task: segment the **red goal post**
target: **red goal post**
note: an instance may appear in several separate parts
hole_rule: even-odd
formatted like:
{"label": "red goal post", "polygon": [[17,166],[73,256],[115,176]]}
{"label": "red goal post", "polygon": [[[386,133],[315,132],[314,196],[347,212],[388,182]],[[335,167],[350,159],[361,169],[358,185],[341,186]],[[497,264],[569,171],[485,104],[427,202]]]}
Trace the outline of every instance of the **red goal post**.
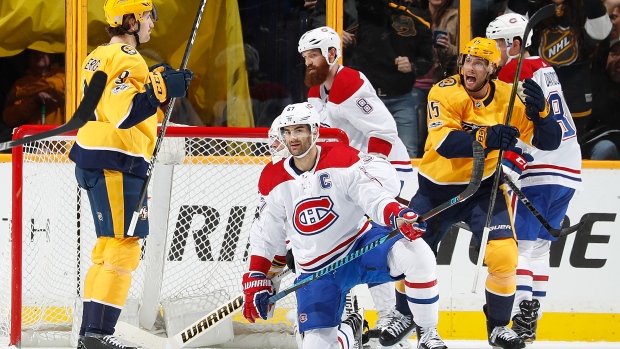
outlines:
{"label": "red goal post", "polygon": [[[231,296],[241,291],[241,277],[247,263],[249,230],[257,202],[257,181],[262,167],[269,162],[267,128],[238,128],[169,126],[154,172],[149,191],[149,216],[151,233],[142,246],[141,262],[134,274],[129,296],[121,317],[123,321],[147,328],[165,328],[173,333]],[[49,346],[75,344],[80,319],[84,277],[90,265],[90,252],[96,240],[90,207],[85,191],[77,186],[73,164],[67,157],[75,138],[74,132],[13,148],[12,169],[11,235],[0,240],[0,274],[12,277],[0,278],[0,345]],[[284,312],[294,306],[294,296],[276,307],[283,310],[265,325],[250,325],[237,316],[230,325],[236,338],[238,332],[291,331]],[[346,135],[339,129],[321,129],[319,142],[348,142]],[[16,129],[14,139],[50,130],[50,126],[27,126]],[[222,339],[212,338],[210,344]],[[293,281],[285,279],[283,286]]]}

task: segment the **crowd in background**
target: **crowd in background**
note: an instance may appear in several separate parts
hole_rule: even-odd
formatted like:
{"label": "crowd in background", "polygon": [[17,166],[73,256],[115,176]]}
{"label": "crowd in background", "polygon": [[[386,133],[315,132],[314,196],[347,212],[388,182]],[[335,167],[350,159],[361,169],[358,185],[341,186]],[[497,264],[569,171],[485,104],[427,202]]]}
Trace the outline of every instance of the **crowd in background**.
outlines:
{"label": "crowd in background", "polygon": [[[458,0],[343,0],[343,64],[364,73],[394,117],[400,137],[412,158],[422,157],[426,136],[426,101],[431,86],[446,77],[457,73],[459,26]],[[552,2],[560,5],[556,15],[535,27],[530,54],[540,56],[554,67],[561,81],[575,125],[583,159],[620,160],[620,110],[617,106],[620,99],[620,0],[472,0],[472,36],[485,36],[484,27],[497,16],[507,11],[530,15],[543,6]],[[239,0],[239,13],[242,25],[244,43],[237,52],[245,56],[254,127],[268,127],[286,104],[306,101],[308,88],[303,84],[304,70],[303,60],[297,51],[297,42],[304,31],[326,25],[326,0],[292,0],[270,1]],[[63,54],[49,54],[29,49],[16,56],[0,58],[3,79],[0,85],[0,142],[10,139],[13,128],[26,124],[60,124],[65,122],[64,107],[65,78]],[[211,125],[203,121],[186,99],[173,121],[195,125],[226,126],[226,113],[223,108]],[[610,33],[597,32],[595,22],[608,19],[613,25]],[[566,45],[558,50],[552,49],[561,43]]]}

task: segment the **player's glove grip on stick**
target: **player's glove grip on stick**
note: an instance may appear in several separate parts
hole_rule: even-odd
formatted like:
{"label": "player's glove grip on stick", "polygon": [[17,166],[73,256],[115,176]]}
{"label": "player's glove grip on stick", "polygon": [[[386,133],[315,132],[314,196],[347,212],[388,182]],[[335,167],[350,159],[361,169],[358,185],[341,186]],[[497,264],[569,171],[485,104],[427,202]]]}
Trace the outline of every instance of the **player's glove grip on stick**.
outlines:
{"label": "player's glove grip on stick", "polygon": [[161,63],[152,67],[148,77],[149,81],[145,86],[147,95],[150,103],[154,106],[158,106],[169,98],[177,98],[184,97],[189,86],[190,82],[194,75],[192,71],[188,69],[183,69],[175,70],[165,63]]}
{"label": "player's glove grip on stick", "polygon": [[500,124],[487,127],[481,127],[476,130],[475,136],[476,140],[482,144],[484,148],[495,150],[499,149],[506,150],[515,146],[517,142],[517,138],[520,136],[520,132],[516,127],[503,125],[504,124]]}
{"label": "player's glove grip on stick", "polygon": [[254,323],[259,318],[266,320],[269,310],[269,306],[267,302],[269,297],[276,293],[271,280],[267,278],[263,272],[250,271],[244,274],[242,284],[243,284],[244,294],[243,315],[249,322]]}
{"label": "player's glove grip on stick", "polygon": [[400,231],[408,240],[412,241],[422,236],[426,231],[427,224],[424,222],[418,222],[419,215],[414,211],[408,207],[402,206],[397,203],[392,203],[385,207],[386,213],[390,211],[389,219],[389,223],[392,228],[398,228]]}
{"label": "player's glove grip on stick", "polygon": [[526,116],[536,124],[542,123],[547,116],[550,115],[550,106],[545,97],[542,89],[535,81],[530,78],[526,78],[523,83],[519,82],[518,93],[526,107]]}
{"label": "player's glove grip on stick", "polygon": [[523,152],[523,149],[516,147],[507,150],[503,153],[502,166],[504,173],[509,176],[512,182],[515,183],[518,181],[522,173],[527,167],[528,162],[535,160],[530,154]]}

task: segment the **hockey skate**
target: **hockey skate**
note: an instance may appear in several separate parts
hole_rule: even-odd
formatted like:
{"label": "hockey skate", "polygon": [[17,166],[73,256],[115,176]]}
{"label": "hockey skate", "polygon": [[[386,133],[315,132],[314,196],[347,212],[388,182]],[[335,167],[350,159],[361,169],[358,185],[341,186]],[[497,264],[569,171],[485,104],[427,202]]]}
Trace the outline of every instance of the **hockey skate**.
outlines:
{"label": "hockey skate", "polygon": [[415,328],[415,324],[412,315],[402,315],[398,310],[393,309],[391,313],[391,318],[388,324],[383,328],[379,337],[379,342],[382,346],[387,347],[393,346],[402,340],[407,338]]}
{"label": "hockey skate", "polygon": [[381,334],[381,332],[390,322],[392,318],[392,313],[396,310],[392,309],[391,310],[383,311],[378,311],[378,319],[374,328],[370,329],[365,333],[369,338],[378,340]]}
{"label": "hockey skate", "polygon": [[[137,349],[136,347],[128,346],[122,343],[115,337],[111,335],[100,337],[85,337],[81,340],[82,344],[81,348],[84,349]],[[80,348],[80,345],[78,341],[78,348]]]}
{"label": "hockey skate", "polygon": [[358,311],[349,315],[343,322],[348,325],[352,328],[355,340],[354,349],[362,349],[362,340],[363,324],[364,320],[362,316]]}
{"label": "hockey skate", "polygon": [[[500,326],[492,327],[487,320],[488,343],[494,348],[511,349],[521,349],[525,348],[525,344],[523,340],[510,328],[506,326]],[[483,310],[488,319],[487,306],[488,305],[484,305]]]}
{"label": "hockey skate", "polygon": [[362,334],[361,341],[362,345],[368,343],[370,338],[368,334],[369,332],[369,326],[367,320],[363,319],[364,313],[363,309],[360,308],[358,302],[357,297],[352,289],[346,295],[344,311],[343,312],[343,322],[349,318],[353,314],[357,313],[362,317],[363,321],[361,330]]}
{"label": "hockey skate", "polygon": [[519,305],[520,313],[515,315],[512,319],[512,329],[517,335],[523,339],[526,344],[530,344],[534,342],[536,338],[538,311],[540,308],[540,304],[538,300],[535,299],[531,301],[523,300]]}
{"label": "hockey skate", "polygon": [[420,326],[416,326],[416,332],[418,340],[418,344],[417,349],[447,349],[447,347],[439,335],[435,326],[424,331]]}

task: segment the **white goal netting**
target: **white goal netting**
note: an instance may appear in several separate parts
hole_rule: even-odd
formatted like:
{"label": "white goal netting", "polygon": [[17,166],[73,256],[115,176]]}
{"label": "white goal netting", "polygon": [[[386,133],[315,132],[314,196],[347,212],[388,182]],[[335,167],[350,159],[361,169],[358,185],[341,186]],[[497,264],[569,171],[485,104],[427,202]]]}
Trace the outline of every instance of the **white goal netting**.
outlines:
{"label": "white goal netting", "polygon": [[[120,319],[131,324],[174,334],[225,301],[242,292],[241,277],[247,267],[249,232],[257,202],[257,184],[260,171],[271,159],[267,150],[267,129],[247,129],[192,127],[169,127],[151,182],[149,193],[150,236],[143,243],[142,260],[134,276],[128,300]],[[85,275],[90,265],[90,252],[96,240],[87,194],[77,186],[74,173],[74,164],[67,158],[74,136],[63,136],[29,144],[13,154],[13,186],[12,219],[0,236],[0,310],[0,346],[4,346],[16,338],[16,331],[20,331],[23,346],[65,346],[75,343],[81,315],[81,300]],[[220,329],[222,339],[227,337],[227,331],[234,331],[235,341],[243,334],[272,332],[291,337],[291,328],[285,313],[295,306],[293,295],[278,303],[275,315],[267,324],[248,324],[239,313],[228,327]],[[320,136],[325,141],[343,139],[340,132],[327,130]],[[290,276],[281,283],[284,287],[293,283]],[[35,131],[23,129],[24,134]]]}

